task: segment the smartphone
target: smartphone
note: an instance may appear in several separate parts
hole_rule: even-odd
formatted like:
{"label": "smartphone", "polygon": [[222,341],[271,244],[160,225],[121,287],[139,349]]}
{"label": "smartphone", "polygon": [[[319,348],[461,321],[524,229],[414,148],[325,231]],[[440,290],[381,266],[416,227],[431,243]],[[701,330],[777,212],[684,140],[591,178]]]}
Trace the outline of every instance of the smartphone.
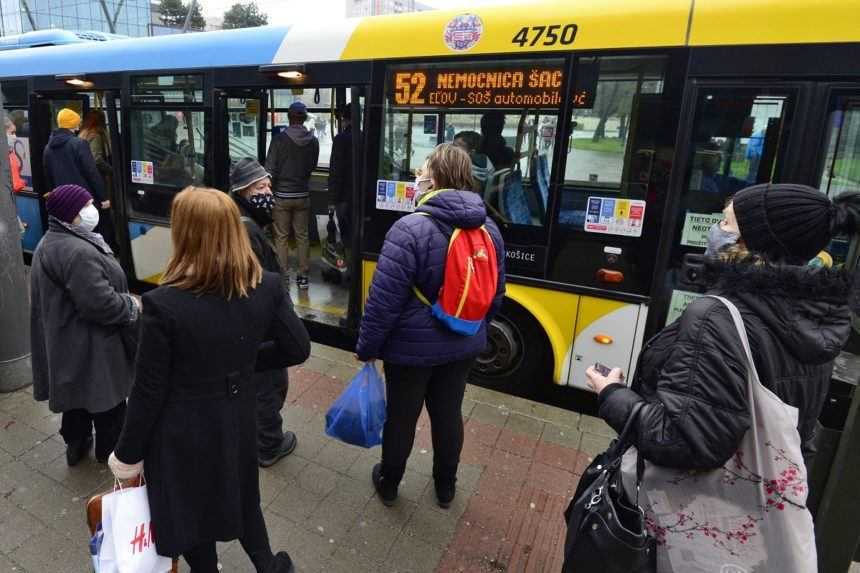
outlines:
{"label": "smartphone", "polygon": [[609,375],[611,370],[611,369],[602,364],[598,362],[597,361],[594,365],[594,369],[603,376],[605,377]]}

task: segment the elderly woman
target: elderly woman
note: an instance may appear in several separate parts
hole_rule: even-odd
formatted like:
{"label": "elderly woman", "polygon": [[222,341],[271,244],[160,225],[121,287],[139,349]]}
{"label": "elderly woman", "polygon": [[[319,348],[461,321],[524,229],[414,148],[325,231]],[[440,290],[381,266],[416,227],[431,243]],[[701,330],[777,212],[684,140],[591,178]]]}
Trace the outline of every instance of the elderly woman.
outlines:
{"label": "elderly woman", "polygon": [[96,433],[96,459],[103,464],[113,450],[123,424],[127,398],[131,385],[139,305],[129,293],[125,274],[102,237],[93,231],[100,218],[89,191],[76,185],[61,185],[48,195],[46,203],[50,227],[34,252],[31,275],[31,337],[34,386],[34,396],[37,401],[49,400],[50,410],[63,413],[60,432],[67,446],[66,458],[69,466],[74,466],[86,455],[92,445],[93,425]]}

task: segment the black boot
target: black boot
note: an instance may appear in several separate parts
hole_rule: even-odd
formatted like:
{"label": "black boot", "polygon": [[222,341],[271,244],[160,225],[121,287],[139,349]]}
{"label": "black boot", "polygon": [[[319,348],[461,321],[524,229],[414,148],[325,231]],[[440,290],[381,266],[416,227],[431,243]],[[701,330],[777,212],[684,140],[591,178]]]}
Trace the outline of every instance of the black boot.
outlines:
{"label": "black boot", "polygon": [[456,494],[456,478],[442,479],[438,479],[434,478],[434,483],[438,504],[440,507],[445,509],[449,508]]}
{"label": "black boot", "polygon": [[382,464],[377,464],[373,467],[372,474],[372,481],[378,495],[383,504],[389,507],[393,506],[397,498],[398,485],[387,479],[383,476],[382,469]]}
{"label": "black boot", "polygon": [[92,446],[93,440],[92,434],[86,437],[86,438],[67,444],[66,457],[68,466],[72,467],[78,464],[87,454]]}
{"label": "black boot", "polygon": [[294,565],[288,553],[283,551],[276,554],[270,571],[272,573],[294,573],[295,571]]}

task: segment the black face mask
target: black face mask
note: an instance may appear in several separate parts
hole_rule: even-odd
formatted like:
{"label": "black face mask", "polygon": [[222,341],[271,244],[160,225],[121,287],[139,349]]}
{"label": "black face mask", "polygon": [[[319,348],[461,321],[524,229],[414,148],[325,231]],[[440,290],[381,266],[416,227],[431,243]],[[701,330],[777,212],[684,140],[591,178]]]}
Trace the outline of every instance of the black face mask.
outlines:
{"label": "black face mask", "polygon": [[273,195],[266,193],[268,194],[260,194],[254,195],[249,198],[249,202],[254,210],[270,219],[271,217],[274,203],[273,199]]}

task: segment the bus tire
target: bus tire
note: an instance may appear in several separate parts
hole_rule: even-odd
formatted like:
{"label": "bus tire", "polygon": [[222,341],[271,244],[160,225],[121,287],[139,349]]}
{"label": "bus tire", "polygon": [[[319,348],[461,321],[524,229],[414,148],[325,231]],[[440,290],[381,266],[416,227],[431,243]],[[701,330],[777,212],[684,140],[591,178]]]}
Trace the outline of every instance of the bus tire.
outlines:
{"label": "bus tire", "polygon": [[487,329],[488,349],[478,357],[472,372],[472,381],[484,387],[527,397],[536,390],[535,384],[552,384],[552,377],[554,362],[548,337],[534,316],[518,304],[506,298],[500,311]]}

